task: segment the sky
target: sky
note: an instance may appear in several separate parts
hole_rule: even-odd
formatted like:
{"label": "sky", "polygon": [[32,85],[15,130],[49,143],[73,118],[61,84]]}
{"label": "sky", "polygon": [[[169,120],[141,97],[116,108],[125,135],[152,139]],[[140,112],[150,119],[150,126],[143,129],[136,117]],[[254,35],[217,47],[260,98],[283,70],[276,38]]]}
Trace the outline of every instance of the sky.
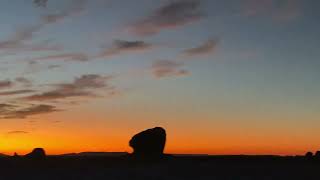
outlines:
{"label": "sky", "polygon": [[318,21],[320,14],[318,10],[320,2],[312,0],[140,0],[133,1],[125,0],[5,0],[0,2],[0,75],[0,152],[10,154],[14,152],[24,154],[36,147],[44,147],[49,154],[89,151],[132,151],[128,144],[131,137],[136,133],[145,129],[160,126],[167,130],[167,138],[165,153],[225,154],[269,154],[292,155],[319,150],[320,124],[320,25]]}

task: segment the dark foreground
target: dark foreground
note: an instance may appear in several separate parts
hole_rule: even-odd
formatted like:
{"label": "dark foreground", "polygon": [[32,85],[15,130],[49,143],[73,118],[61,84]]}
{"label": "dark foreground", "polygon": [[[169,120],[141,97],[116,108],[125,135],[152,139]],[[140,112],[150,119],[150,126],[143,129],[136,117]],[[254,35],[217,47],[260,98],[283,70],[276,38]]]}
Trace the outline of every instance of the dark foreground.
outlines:
{"label": "dark foreground", "polygon": [[183,180],[264,180],[320,180],[320,159],[310,159],[303,157],[287,157],[265,156],[221,156],[199,157],[169,157],[160,161],[155,161],[151,162],[145,161],[139,161],[126,157],[63,157],[48,157],[43,160],[34,160],[22,158],[15,158],[9,157],[0,159],[0,180],[10,180],[14,179],[21,180],[98,180],[120,180],[124,179],[133,180],[168,180],[172,179]]}

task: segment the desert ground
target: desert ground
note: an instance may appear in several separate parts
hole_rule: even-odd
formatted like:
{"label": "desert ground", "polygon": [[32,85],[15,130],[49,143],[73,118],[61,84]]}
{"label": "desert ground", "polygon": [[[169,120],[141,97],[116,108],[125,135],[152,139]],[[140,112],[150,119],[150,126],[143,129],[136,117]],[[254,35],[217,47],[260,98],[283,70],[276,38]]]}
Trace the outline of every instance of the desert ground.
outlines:
{"label": "desert ground", "polygon": [[44,159],[31,159],[20,157],[3,157],[0,159],[1,179],[6,180],[22,180],[96,180],[109,179],[120,180],[124,179],[137,180],[143,179],[150,180],[240,180],[312,180],[320,179],[320,159],[311,159],[303,156],[299,157],[261,156],[168,156],[164,158],[156,160],[138,160],[126,155],[122,156],[109,157],[99,156],[48,156]]}

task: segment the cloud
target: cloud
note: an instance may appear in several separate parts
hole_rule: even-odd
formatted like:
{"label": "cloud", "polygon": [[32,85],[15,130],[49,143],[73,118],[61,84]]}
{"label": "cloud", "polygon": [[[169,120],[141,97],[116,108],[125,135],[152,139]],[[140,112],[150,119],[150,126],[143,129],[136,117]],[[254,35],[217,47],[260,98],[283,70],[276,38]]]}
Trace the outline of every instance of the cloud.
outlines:
{"label": "cloud", "polygon": [[27,134],[30,132],[24,131],[10,131],[5,134],[10,135],[14,135],[23,134]]}
{"label": "cloud", "polygon": [[48,68],[48,69],[52,70],[50,69],[56,69],[61,67],[61,65],[49,65]]}
{"label": "cloud", "polygon": [[32,81],[24,77],[18,77],[14,80],[17,82],[21,84],[26,87],[31,87],[32,85]]}
{"label": "cloud", "polygon": [[49,14],[42,16],[43,23],[45,24],[49,24],[56,23],[70,16],[72,16],[80,13],[84,11],[87,0],[73,0],[70,6],[65,10],[59,13],[51,14]]}
{"label": "cloud", "polygon": [[41,7],[47,7],[47,4],[48,0],[33,0],[33,2],[36,6]]}
{"label": "cloud", "polygon": [[[49,56],[36,57],[24,59],[26,62],[27,63],[25,68],[23,72],[23,74],[32,74],[37,73],[43,71],[51,70],[63,67],[62,65],[53,64],[52,65],[50,61],[54,61],[54,63],[56,62],[53,57],[52,60],[48,60],[47,57],[53,55],[47,55]],[[72,61],[69,59],[65,60],[67,59],[60,60],[62,59],[57,59],[57,61]],[[50,63],[45,63],[43,64],[43,60],[44,61],[46,61]],[[43,58],[42,62],[40,62],[42,59]]]}
{"label": "cloud", "polygon": [[285,21],[289,21],[293,20],[298,17],[301,13],[301,6],[299,2],[299,0],[285,0],[281,1],[271,0],[246,0],[242,3],[243,5],[243,10],[242,14],[246,16],[265,16],[269,17],[274,20],[282,22]]}
{"label": "cloud", "polygon": [[115,91],[115,87],[110,85],[109,85],[108,81],[112,79],[114,77],[112,76],[103,76],[94,74],[90,74],[88,75],[84,75],[75,79],[72,83],[65,83],[52,85],[56,88],[55,89],[39,94],[32,95],[24,98],[24,99],[32,101],[43,101],[64,99],[72,97],[96,97],[97,95],[95,91],[99,89],[109,90],[108,91],[109,94],[113,94]]}
{"label": "cloud", "polygon": [[17,95],[30,93],[34,93],[36,91],[32,90],[26,89],[25,90],[21,90],[9,91],[0,92],[0,96]]}
{"label": "cloud", "polygon": [[[6,80],[0,81],[0,89],[3,89],[10,88],[17,84],[18,83],[22,84],[25,87],[30,87],[32,84],[33,83],[29,80],[23,77],[19,77],[14,80],[16,81]],[[11,92],[7,92],[5,93],[9,93]],[[0,94],[1,96],[1,91]],[[18,92],[17,90],[16,92]]]}
{"label": "cloud", "polygon": [[88,55],[87,55],[83,53],[66,53],[64,54],[52,55],[41,57],[37,57],[29,60],[32,62],[38,61],[55,60],[73,61],[88,61],[89,59]]}
{"label": "cloud", "polygon": [[153,75],[157,78],[169,77],[178,76],[184,76],[190,74],[189,71],[180,68],[184,65],[182,63],[178,63],[173,61],[167,60],[160,60],[153,63],[151,68]]}
{"label": "cloud", "polygon": [[129,31],[135,34],[144,36],[147,35],[153,35],[158,33],[162,30],[168,29],[172,29],[192,23],[198,21],[204,17],[204,14],[200,10],[200,0],[175,0],[157,9],[151,14],[147,17],[129,26]]}
{"label": "cloud", "polygon": [[19,118],[25,118],[29,116],[32,116],[42,114],[46,114],[48,113],[60,111],[61,110],[56,109],[56,107],[51,105],[40,104],[36,105],[33,104],[29,105],[21,105],[7,104],[3,103],[5,104],[0,104],[0,119],[6,118],[4,119]]}
{"label": "cloud", "polygon": [[33,25],[35,26],[25,27],[19,28],[9,39],[4,41],[0,41],[0,49],[19,49],[23,47],[24,47],[28,46],[23,43],[27,40],[33,39],[32,38],[33,36],[35,32],[36,32],[42,28],[42,25]]}
{"label": "cloud", "polygon": [[209,40],[200,45],[196,47],[188,49],[184,51],[183,50],[183,54],[190,56],[200,55],[204,55],[208,54],[213,53],[217,45],[218,41],[214,40]]}
{"label": "cloud", "polygon": [[12,107],[12,105],[6,104],[1,103],[0,106],[0,111],[9,107]]}
{"label": "cloud", "polygon": [[21,45],[16,47],[16,50],[21,51],[30,51],[34,52],[51,51],[61,51],[63,50],[63,46],[61,45],[53,44],[50,40],[46,40],[38,43],[26,44],[21,44]]}
{"label": "cloud", "polygon": [[13,86],[13,82],[8,80],[2,80],[4,81],[0,81],[0,89],[7,88],[9,88]]}
{"label": "cloud", "polygon": [[17,118],[21,119],[25,118],[29,116],[39,115],[40,114],[45,114],[59,111],[61,111],[55,108],[57,107],[50,105],[40,104],[38,105],[32,105],[28,107],[11,109],[11,110],[4,111],[1,113],[0,111],[0,118],[4,118],[8,119]]}
{"label": "cloud", "polygon": [[6,40],[0,41],[0,50],[4,51],[4,50],[9,54],[14,54],[18,52],[25,51],[39,52],[40,51],[59,51],[63,49],[63,47],[59,45],[53,44],[48,40],[43,41],[35,43],[30,43],[30,41],[34,38],[35,34],[43,28],[45,24],[36,24],[38,25],[34,25],[25,27],[19,27],[17,31]]}
{"label": "cloud", "polygon": [[135,52],[144,51],[149,49],[153,47],[152,45],[143,41],[129,41],[119,40],[115,40],[111,48],[105,50],[101,55],[102,56],[108,56],[115,55],[128,52]]}
{"label": "cloud", "polygon": [[[61,47],[56,45],[52,46],[46,41],[39,43],[33,43],[29,42],[34,38],[35,33],[39,32],[41,30],[47,25],[59,22],[68,17],[79,13],[83,11],[87,0],[73,0],[68,8],[61,12],[52,14],[48,13],[41,17],[42,20],[38,24],[25,27],[19,28],[17,30],[8,40],[0,41],[0,50],[8,50],[12,52],[29,51],[57,51],[61,50]],[[39,5],[44,3],[44,0],[34,0],[34,3]]]}
{"label": "cloud", "polygon": [[11,104],[1,103],[0,106],[0,115],[11,110],[15,108],[16,106]]}

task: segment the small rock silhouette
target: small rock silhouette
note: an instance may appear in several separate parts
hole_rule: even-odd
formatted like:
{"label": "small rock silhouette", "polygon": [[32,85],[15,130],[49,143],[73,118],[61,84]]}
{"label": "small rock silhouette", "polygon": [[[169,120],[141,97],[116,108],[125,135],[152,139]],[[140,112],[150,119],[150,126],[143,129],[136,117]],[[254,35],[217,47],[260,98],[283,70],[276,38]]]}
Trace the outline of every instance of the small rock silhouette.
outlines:
{"label": "small rock silhouette", "polygon": [[28,154],[25,155],[25,157],[32,159],[44,159],[46,156],[46,154],[43,148],[34,148],[36,149],[32,149],[34,150]]}
{"label": "small rock silhouette", "polygon": [[165,148],[166,136],[166,132],[164,128],[160,127],[156,127],[154,128],[145,130],[133,136],[129,143],[129,144],[133,149],[134,150],[133,155],[137,157],[148,158],[158,158],[162,156],[163,156],[164,146]]}
{"label": "small rock silhouette", "polygon": [[313,157],[313,153],[311,152],[307,152],[305,155],[306,158],[312,158]]}

